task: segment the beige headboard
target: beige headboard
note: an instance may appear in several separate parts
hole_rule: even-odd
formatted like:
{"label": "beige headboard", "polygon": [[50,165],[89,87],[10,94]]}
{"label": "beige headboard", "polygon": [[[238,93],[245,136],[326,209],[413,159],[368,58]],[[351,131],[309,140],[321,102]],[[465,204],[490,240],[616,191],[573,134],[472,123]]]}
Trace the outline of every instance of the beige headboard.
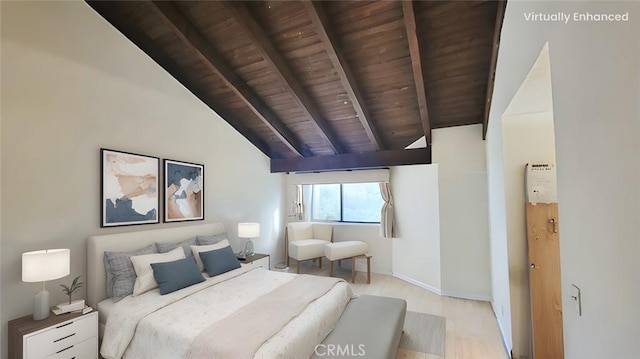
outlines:
{"label": "beige headboard", "polygon": [[200,235],[210,235],[225,232],[224,226],[220,223],[206,224],[141,231],[92,236],[88,238],[87,251],[87,304],[92,307],[96,308],[98,303],[106,298],[106,275],[104,267],[103,256],[105,251],[111,251],[126,252],[135,250],[156,242],[179,242]]}

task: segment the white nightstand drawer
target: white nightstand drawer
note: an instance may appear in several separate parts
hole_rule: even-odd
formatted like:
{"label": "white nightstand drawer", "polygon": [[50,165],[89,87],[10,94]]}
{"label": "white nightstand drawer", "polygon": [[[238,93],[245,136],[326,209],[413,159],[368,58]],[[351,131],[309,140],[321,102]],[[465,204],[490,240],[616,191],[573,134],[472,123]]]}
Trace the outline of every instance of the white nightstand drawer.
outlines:
{"label": "white nightstand drawer", "polygon": [[96,359],[98,350],[98,342],[97,335],[84,341],[66,348],[61,351],[46,358],[47,359],[73,359],[71,358],[80,359]]}
{"label": "white nightstand drawer", "polygon": [[31,359],[44,358],[53,355],[88,339],[93,337],[97,337],[97,313],[94,312],[59,324],[30,334],[24,337],[24,350],[25,358]]}

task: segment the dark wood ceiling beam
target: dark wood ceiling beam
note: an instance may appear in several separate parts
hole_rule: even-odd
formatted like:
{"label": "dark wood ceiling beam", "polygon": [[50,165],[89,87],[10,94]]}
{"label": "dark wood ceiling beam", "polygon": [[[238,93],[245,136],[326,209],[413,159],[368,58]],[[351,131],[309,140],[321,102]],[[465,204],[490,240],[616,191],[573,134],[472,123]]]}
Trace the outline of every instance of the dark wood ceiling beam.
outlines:
{"label": "dark wood ceiling beam", "polygon": [[485,107],[483,123],[482,137],[485,141],[488,128],[488,124],[493,92],[495,79],[495,74],[497,63],[497,59],[499,47],[501,30],[503,22],[506,5],[506,1],[500,0],[497,5],[497,11],[494,30],[493,41],[493,47],[489,70]]}
{"label": "dark wood ceiling beam", "polygon": [[373,152],[345,154],[326,156],[320,156],[304,158],[282,159],[271,159],[271,173],[292,172],[310,172],[364,169],[381,168],[393,166],[423,164],[431,164],[431,147],[426,148],[379,151]]}
{"label": "dark wood ceiling beam", "polygon": [[369,139],[375,147],[376,150],[384,150],[381,139],[372,121],[372,117],[365,104],[363,96],[358,86],[354,76],[340,47],[337,38],[333,32],[331,25],[321,2],[317,1],[304,1],[303,3],[307,11],[311,16],[314,25],[324,45],[324,48],[337,72],[362,125]]}
{"label": "dark wood ceiling beam", "polygon": [[339,154],[348,152],[326,119],[323,118],[317,106],[302,85],[279,52],[268,38],[260,24],[255,20],[244,2],[236,1],[226,1],[227,7],[232,15],[236,20],[247,32],[252,38],[256,47],[260,52],[265,60],[269,62],[274,68],[276,72],[286,86],[288,91],[309,119],[311,119],[319,133],[328,143],[334,152]]}
{"label": "dark wood ceiling beam", "polygon": [[223,106],[209,95],[207,91],[193,81],[188,76],[175,61],[162,51],[156,43],[129,20],[123,17],[121,13],[114,11],[113,4],[109,1],[86,1],[91,7],[113,26],[150,57],[166,71],[210,108],[217,113],[228,123],[269,158],[282,158],[281,154],[275,151],[266,143],[253,131],[243,126],[237,118]]}
{"label": "dark wood ceiling beam", "polygon": [[305,152],[299,141],[271,109],[233,70],[223,59],[223,58],[208,41],[180,12],[170,1],[154,1],[149,3],[150,7],[172,30],[188,48],[194,51],[197,55],[208,67],[213,72],[223,79],[227,85],[233,90],[264,124],[268,126],[279,139],[292,151],[301,156],[312,155]]}
{"label": "dark wood ceiling beam", "polygon": [[417,95],[420,118],[427,145],[430,146],[432,141],[431,128],[428,111],[426,93],[420,51],[419,35],[417,31],[417,25],[413,5],[413,1],[409,0],[403,0],[402,5],[406,32],[410,51],[413,74]]}

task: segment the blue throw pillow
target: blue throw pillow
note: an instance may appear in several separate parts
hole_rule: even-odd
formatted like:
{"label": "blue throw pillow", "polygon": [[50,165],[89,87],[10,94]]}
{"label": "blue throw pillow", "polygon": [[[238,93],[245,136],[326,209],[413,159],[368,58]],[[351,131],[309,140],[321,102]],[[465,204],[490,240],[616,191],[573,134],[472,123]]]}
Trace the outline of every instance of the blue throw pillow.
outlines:
{"label": "blue throw pillow", "polygon": [[236,269],[242,267],[237,259],[235,254],[230,246],[225,247],[220,249],[209,251],[199,253],[207,273],[211,277]]}
{"label": "blue throw pillow", "polygon": [[156,263],[151,264],[155,279],[159,286],[161,295],[167,294],[175,291],[204,281],[205,279],[202,275],[192,255],[191,257],[186,257],[186,258],[170,262]]}

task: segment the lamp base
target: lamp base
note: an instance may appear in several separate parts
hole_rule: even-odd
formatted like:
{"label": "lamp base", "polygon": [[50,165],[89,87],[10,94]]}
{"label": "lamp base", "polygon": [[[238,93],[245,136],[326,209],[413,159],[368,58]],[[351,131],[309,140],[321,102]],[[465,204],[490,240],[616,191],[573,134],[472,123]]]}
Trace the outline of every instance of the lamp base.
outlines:
{"label": "lamp base", "polygon": [[38,293],[34,296],[33,307],[33,320],[37,321],[47,319],[50,315],[49,296],[49,292],[45,289],[44,289]]}
{"label": "lamp base", "polygon": [[245,258],[254,254],[254,247],[252,242],[251,239],[248,239],[245,245],[244,251],[241,253],[244,255],[244,259]]}

